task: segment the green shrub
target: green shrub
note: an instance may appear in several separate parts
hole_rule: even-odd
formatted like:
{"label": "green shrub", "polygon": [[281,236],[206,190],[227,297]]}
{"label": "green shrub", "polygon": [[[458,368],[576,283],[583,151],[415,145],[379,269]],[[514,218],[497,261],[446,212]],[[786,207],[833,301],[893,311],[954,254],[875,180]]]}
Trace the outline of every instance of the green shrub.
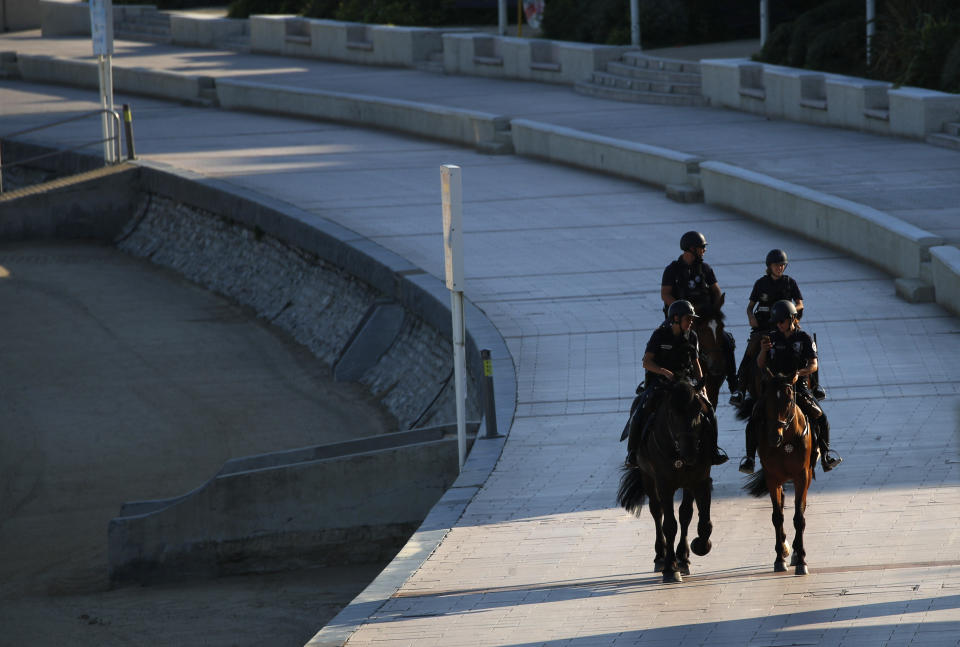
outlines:
{"label": "green shrub", "polygon": [[940,90],[947,92],[960,93],[960,40],[959,38],[947,55],[941,74],[940,83]]}
{"label": "green shrub", "polygon": [[821,30],[812,35],[806,54],[804,66],[810,69],[863,76],[866,72],[865,53],[866,34],[863,20],[848,20]]}

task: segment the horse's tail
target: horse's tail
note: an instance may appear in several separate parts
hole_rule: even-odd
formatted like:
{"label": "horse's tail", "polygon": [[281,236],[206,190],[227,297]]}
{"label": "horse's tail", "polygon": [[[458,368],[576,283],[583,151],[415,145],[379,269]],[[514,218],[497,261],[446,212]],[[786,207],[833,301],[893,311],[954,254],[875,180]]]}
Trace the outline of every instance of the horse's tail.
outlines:
{"label": "horse's tail", "polygon": [[643,473],[641,469],[633,467],[624,467],[620,482],[617,498],[618,504],[629,512],[635,515],[640,516],[646,499],[646,495],[643,483]]}
{"label": "horse's tail", "polygon": [[756,403],[756,399],[752,395],[747,395],[739,405],[734,405],[736,412],[736,417],[741,420],[748,420],[751,416],[754,407]]}
{"label": "horse's tail", "polygon": [[767,485],[766,478],[763,468],[748,477],[744,486],[743,485],[743,490],[755,497],[761,497],[770,493]]}

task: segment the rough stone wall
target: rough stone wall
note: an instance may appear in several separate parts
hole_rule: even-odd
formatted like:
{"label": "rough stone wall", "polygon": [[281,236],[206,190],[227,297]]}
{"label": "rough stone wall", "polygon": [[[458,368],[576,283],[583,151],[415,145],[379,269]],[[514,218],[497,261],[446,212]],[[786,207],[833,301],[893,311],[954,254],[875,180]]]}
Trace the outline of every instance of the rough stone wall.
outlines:
{"label": "rough stone wall", "polygon": [[[287,332],[328,365],[335,365],[376,301],[388,298],[340,269],[255,230],[246,228],[219,216],[160,196],[146,193],[129,228],[118,240],[118,248],[175,270],[196,283],[254,309],[256,314]],[[438,332],[408,311],[396,340],[374,365],[359,378],[397,419],[399,429],[456,422],[450,345]],[[479,420],[479,398],[468,398],[467,420]],[[471,393],[477,395],[479,385],[470,384]]]}

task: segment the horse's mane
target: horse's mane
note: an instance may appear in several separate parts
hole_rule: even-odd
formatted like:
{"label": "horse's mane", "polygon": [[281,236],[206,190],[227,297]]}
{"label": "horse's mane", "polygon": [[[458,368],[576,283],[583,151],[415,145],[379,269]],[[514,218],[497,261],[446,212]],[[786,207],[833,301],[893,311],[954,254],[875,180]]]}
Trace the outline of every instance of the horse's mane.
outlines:
{"label": "horse's mane", "polygon": [[676,410],[692,415],[700,410],[700,406],[697,400],[697,390],[695,385],[686,379],[678,379],[671,385],[669,394],[671,406]]}

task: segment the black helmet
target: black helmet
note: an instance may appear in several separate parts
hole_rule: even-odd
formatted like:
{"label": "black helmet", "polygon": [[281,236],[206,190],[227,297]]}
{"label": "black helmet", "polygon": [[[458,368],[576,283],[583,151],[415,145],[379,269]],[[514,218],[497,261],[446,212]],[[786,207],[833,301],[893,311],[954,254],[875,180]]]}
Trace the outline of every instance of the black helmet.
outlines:
{"label": "black helmet", "polygon": [[700,232],[694,231],[688,231],[682,235],[680,242],[680,246],[683,251],[688,251],[693,248],[702,247],[706,247],[707,243],[706,239]]}
{"label": "black helmet", "polygon": [[788,261],[786,252],[780,249],[773,249],[767,254],[766,259],[766,265],[769,266],[773,264],[779,264],[781,263],[786,264]]}
{"label": "black helmet", "polygon": [[696,318],[697,316],[693,305],[689,301],[683,300],[677,300],[670,305],[667,312],[668,321],[674,322],[675,317],[677,322],[679,322],[683,315],[689,315]]}
{"label": "black helmet", "polygon": [[793,302],[788,300],[782,300],[775,302],[771,309],[771,321],[776,324],[780,323],[788,319],[797,319],[797,311]]}

